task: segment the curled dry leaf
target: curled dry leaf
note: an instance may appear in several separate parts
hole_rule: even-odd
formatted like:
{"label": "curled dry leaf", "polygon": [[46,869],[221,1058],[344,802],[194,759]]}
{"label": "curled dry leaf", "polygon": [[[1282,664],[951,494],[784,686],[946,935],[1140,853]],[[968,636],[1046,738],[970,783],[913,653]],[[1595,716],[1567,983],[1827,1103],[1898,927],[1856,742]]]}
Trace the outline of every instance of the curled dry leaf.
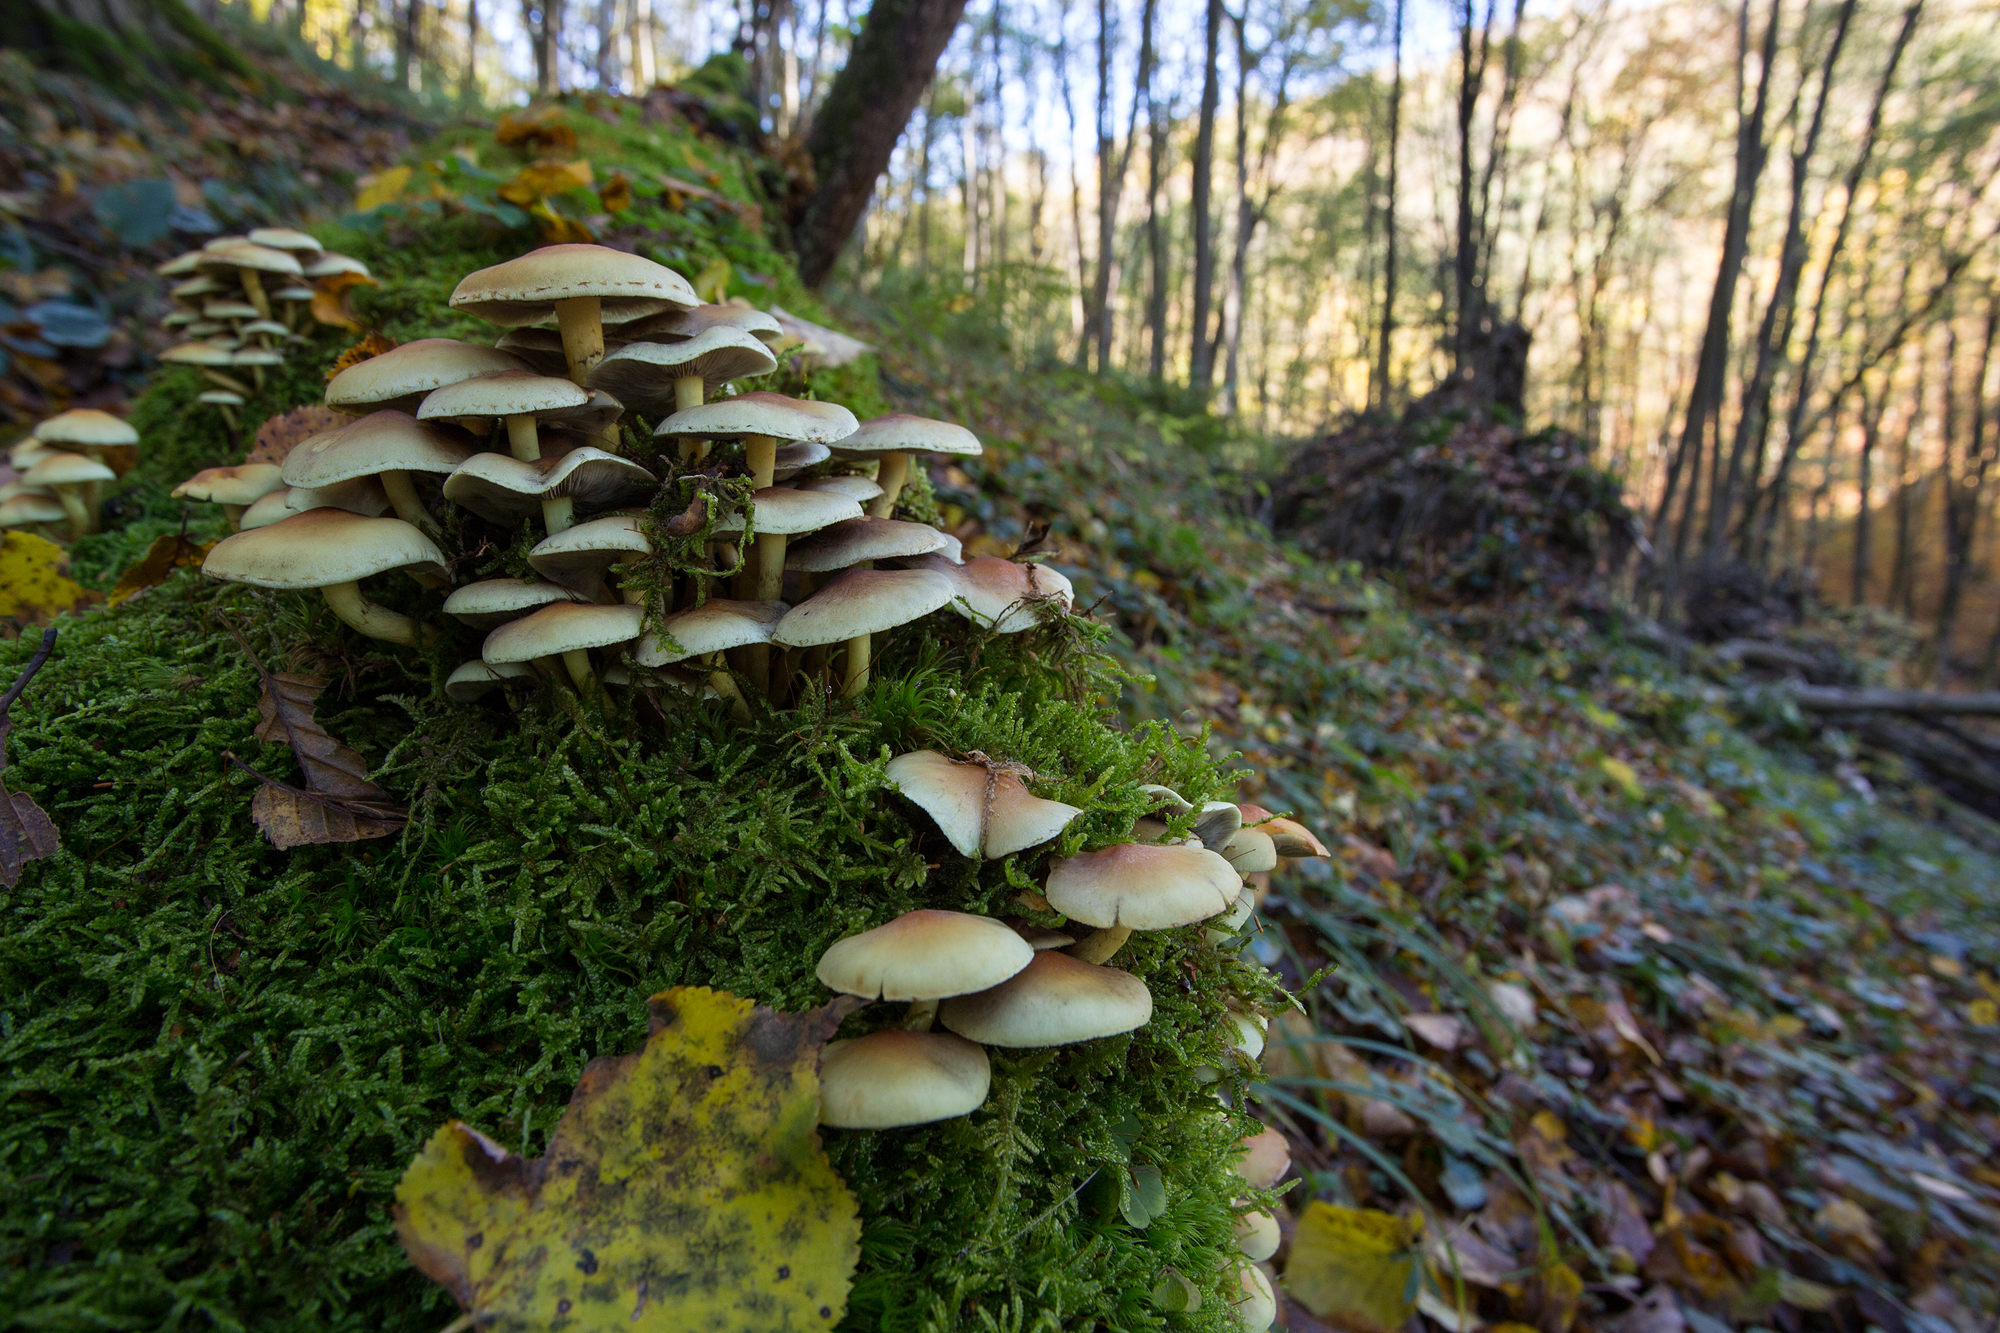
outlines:
{"label": "curled dry leaf", "polygon": [[833,1328],[843,1314],[861,1237],[856,1200],[826,1159],[818,1141],[818,1062],[826,1039],[859,1002],[848,997],[806,1014],[784,1015],[707,988],[676,988],[652,997],[648,1042],[636,1053],[591,1062],[540,1159],[520,1159],[460,1121],[441,1127],[405,1173],[396,1193],[396,1229],[414,1264],[456,1296],[473,1326],[490,1333],[524,1333],[555,1328],[643,1333],[760,1333]]}
{"label": "curled dry leaf", "polygon": [[[46,813],[26,793],[10,793],[0,784],[0,884],[14,887],[25,864],[53,855],[60,847],[60,838]],[[44,632],[39,647],[5,694],[0,696],[0,771],[5,769],[5,737],[11,729],[10,708],[52,653],[58,632],[51,627]]]}
{"label": "curled dry leaf", "polygon": [[260,788],[252,802],[252,819],[276,847],[283,850],[298,846],[358,841],[389,835],[402,828],[408,817],[389,793],[369,780],[365,760],[329,735],[315,718],[316,697],[327,687],[325,680],[289,673],[269,674],[258,666],[264,687],[259,703],[262,720],[254,735],[262,742],[283,741],[291,748],[305,776],[306,788],[295,788],[259,772],[231,754],[225,757],[260,781]]}
{"label": "curled dry leaf", "polygon": [[352,308],[352,291],[359,286],[380,286],[374,278],[359,273],[343,272],[316,279],[311,308],[314,319],[322,325],[359,330],[364,327]]}
{"label": "curled dry leaf", "polygon": [[177,569],[200,567],[214,543],[191,542],[183,532],[158,536],[150,545],[145,555],[122,573],[107,599],[107,606],[116,607],[129,598],[166,582]]}

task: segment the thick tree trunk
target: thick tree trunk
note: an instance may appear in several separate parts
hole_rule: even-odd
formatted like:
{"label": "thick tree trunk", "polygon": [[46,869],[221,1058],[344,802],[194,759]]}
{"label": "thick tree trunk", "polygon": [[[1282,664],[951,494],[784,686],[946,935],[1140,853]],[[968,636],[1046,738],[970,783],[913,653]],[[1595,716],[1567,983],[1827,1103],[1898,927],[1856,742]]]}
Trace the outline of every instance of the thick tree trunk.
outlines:
{"label": "thick tree trunk", "polygon": [[1118,266],[1116,258],[1116,225],[1124,184],[1134,150],[1139,107],[1148,93],[1155,54],[1153,38],[1158,0],[1147,0],[1142,8],[1142,36],[1137,89],[1131,105],[1122,149],[1117,149],[1110,120],[1109,80],[1111,34],[1109,0],[1099,0],[1099,87],[1098,108],[1099,170],[1098,256],[1091,312],[1096,352],[1096,365],[1100,374],[1110,368],[1115,327],[1114,292]]}
{"label": "thick tree trunk", "polygon": [[478,0],[467,0],[467,24],[466,57],[461,73],[459,100],[463,106],[476,106],[480,99],[478,80],[478,54],[481,35],[480,13]]}
{"label": "thick tree trunk", "polygon": [[1197,400],[1206,397],[1213,382],[1215,344],[1210,333],[1210,325],[1215,268],[1215,230],[1212,201],[1215,124],[1219,103],[1219,63],[1221,27],[1224,16],[1223,0],[1208,0],[1206,11],[1204,71],[1196,141],[1192,161],[1191,207],[1194,254],[1193,258],[1190,383]]}
{"label": "thick tree trunk", "polygon": [[801,278],[812,288],[824,282],[862,215],[911,115],[930,84],[938,62],[965,9],[966,0],[874,0],[850,54],[814,118],[806,143],[819,184],[794,229]]}
{"label": "thick tree trunk", "polygon": [[1391,344],[1395,325],[1395,304],[1398,259],[1397,210],[1400,117],[1403,81],[1401,60],[1404,17],[1404,0],[1395,0],[1394,14],[1392,79],[1388,113],[1387,138],[1388,162],[1384,202],[1384,253],[1383,294],[1374,377],[1370,397],[1375,405],[1385,407],[1389,401]]}
{"label": "thick tree trunk", "polygon": [[[1477,288],[1478,243],[1474,228],[1472,126],[1482,88],[1485,65],[1485,41],[1479,42],[1479,55],[1475,62],[1473,0],[1461,0],[1460,25],[1460,76],[1457,103],[1458,171],[1456,185],[1456,230],[1453,263],[1454,307],[1454,359],[1456,372],[1462,377],[1471,374],[1472,345],[1483,316]],[[1488,15],[1489,33],[1493,6],[1489,2]]]}
{"label": "thick tree trunk", "polygon": [[1170,130],[1171,109],[1163,107],[1149,94],[1147,233],[1150,277],[1146,317],[1149,340],[1149,377],[1155,385],[1164,381],[1166,359],[1168,284],[1168,250],[1165,221],[1160,207],[1167,141]]}
{"label": "thick tree trunk", "polygon": [[[1915,554],[1913,550],[1914,488],[1911,464],[1920,447],[1927,411],[1929,365],[1923,344],[1919,345],[1917,375],[1911,410],[1898,441],[1895,463],[1892,555],[1886,604],[1908,619],[1914,619]],[[1949,382],[1956,346],[1955,331],[1947,329],[1945,376]]]}

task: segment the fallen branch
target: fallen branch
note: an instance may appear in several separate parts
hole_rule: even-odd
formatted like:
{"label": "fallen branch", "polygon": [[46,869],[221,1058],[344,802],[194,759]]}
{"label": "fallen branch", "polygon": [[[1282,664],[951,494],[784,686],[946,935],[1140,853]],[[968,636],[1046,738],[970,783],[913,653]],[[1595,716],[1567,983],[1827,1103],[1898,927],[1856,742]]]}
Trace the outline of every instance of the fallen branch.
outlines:
{"label": "fallen branch", "polygon": [[1961,694],[1895,689],[1848,689],[1794,684],[1791,688],[1792,697],[1803,710],[1819,713],[1894,713],[1914,715],[2000,716],[2000,692],[1968,693]]}

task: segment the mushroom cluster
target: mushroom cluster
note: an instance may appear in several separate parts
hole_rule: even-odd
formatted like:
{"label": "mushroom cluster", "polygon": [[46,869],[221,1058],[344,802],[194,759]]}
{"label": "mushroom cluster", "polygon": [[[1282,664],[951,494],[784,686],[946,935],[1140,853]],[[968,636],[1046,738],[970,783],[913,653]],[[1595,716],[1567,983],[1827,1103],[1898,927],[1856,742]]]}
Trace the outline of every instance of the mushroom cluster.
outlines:
{"label": "mushroom cluster", "polygon": [[0,527],[37,529],[54,538],[72,540],[96,531],[101,485],[119,475],[110,464],[118,455],[137,446],[140,436],[125,420],[98,409],[73,409],[41,421],[28,438],[12,446],[8,460],[18,477],[0,486]]}
{"label": "mushroom cluster", "polygon": [[[1133,933],[1204,924],[1217,943],[1234,939],[1254,910],[1253,884],[1286,857],[1326,856],[1326,848],[1307,829],[1256,807],[1214,802],[1197,809],[1166,787],[1144,788],[1160,816],[1140,819],[1130,840],[1051,862],[1037,904],[1068,920],[1055,930],[951,911],[919,909],[833,944],[818,961],[817,976],[828,989],[873,1000],[906,1002],[901,1023],[829,1044],[822,1066],[821,1124],[845,1129],[888,1129],[968,1115],[985,1102],[992,1077],[986,1048],[1040,1048],[1084,1042],[1133,1031],[1150,1021],[1154,1002],[1145,981],[1110,964]],[[1053,842],[1082,810],[1032,794],[1017,766],[918,751],[895,757],[885,769],[893,789],[924,812],[959,855],[988,861]],[[1279,1239],[1275,1216],[1243,1200],[1237,1230],[1242,1298],[1235,1308],[1239,1326],[1256,1333],[1276,1317],[1269,1279],[1256,1265],[1272,1257]],[[1275,1186],[1290,1164],[1283,1136],[1269,1129],[1244,1141],[1236,1170],[1257,1190]],[[1265,1019],[1231,1009],[1225,1043],[1248,1074],[1263,1051]],[[1193,1287],[1175,1286],[1169,1294],[1184,1303],[1201,1299]],[[1189,836],[1171,837],[1173,822],[1191,819]],[[1220,1083],[1222,1072],[1213,1068],[1195,1071],[1204,1081]]]}
{"label": "mushroom cluster", "polygon": [[[828,678],[850,695],[867,687],[874,636],[947,608],[1008,634],[1030,627],[1043,603],[1068,606],[1071,588],[1061,574],[988,557],[966,561],[945,532],[890,517],[913,453],[977,454],[980,442],[962,427],[899,414],[861,423],[843,406],[758,391],[729,393],[735,381],[775,371],[776,320],[736,306],[702,305],[680,274],[642,257],[594,245],[553,245],[463,278],[451,305],[508,328],[490,348],[437,337],[413,341],[344,368],[326,384],[325,404],[358,419],[300,443],[281,463],[205,469],[174,494],[220,504],[238,532],[215,547],[204,568],[213,577],[278,589],[319,590],[335,613],[364,635],[419,646],[438,637],[432,629],[365,598],[360,583],[399,570],[446,594],[441,611],[486,634],[479,660],[456,668],[451,694],[468,703],[507,686],[568,683],[582,692],[630,680],[633,667],[689,690],[716,693],[746,713],[753,694],[782,705],[805,679]],[[706,482],[700,558],[669,564],[648,509],[662,493],[662,478],[629,454],[644,451],[647,428],[671,474]],[[453,572],[481,542],[507,547],[526,525],[533,539],[523,576],[455,583]]]}
{"label": "mushroom cluster", "polygon": [[231,371],[248,371],[252,384],[261,386],[264,370],[284,363],[286,345],[301,340],[297,331],[304,313],[310,309],[320,280],[350,274],[367,279],[369,269],[356,258],[325,250],[310,234],[287,228],[258,228],[243,236],[218,237],[157,267],[157,274],[176,281],[170,291],[175,307],[162,321],[162,328],[185,340],[160,353],[162,361],[196,367],[212,386],[198,400],[219,410],[233,431],[237,412],[252,389]]}

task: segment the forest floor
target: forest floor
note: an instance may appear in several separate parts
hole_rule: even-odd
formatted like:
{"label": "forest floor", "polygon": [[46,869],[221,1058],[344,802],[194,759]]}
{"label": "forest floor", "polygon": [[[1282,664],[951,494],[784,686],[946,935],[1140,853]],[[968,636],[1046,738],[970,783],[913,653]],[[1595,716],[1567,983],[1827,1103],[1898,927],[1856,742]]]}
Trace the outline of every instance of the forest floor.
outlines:
{"label": "forest floor", "polygon": [[[936,516],[977,555],[1035,544],[1075,580],[1079,602],[1114,627],[1131,719],[1162,718],[1243,761],[1242,799],[1296,815],[1334,848],[1331,859],[1290,863],[1263,894],[1257,955],[1298,990],[1302,1011],[1272,1020],[1263,1113],[1293,1141],[1295,1213],[1316,1199],[1350,1220],[1394,1215],[1400,1232],[1287,1233],[1277,1265],[1308,1302],[1284,1310],[1290,1329],[1527,1324],[1544,1332],[1719,1333],[1724,1327],[1990,1333],[2000,1315],[2000,863],[1931,819],[1937,798],[1889,772],[1799,749],[1781,700],[1738,683],[1718,664],[1670,660],[1532,596],[1466,611],[1416,603],[1388,582],[1317,562],[1253,518],[1266,461],[1259,446],[1162,410],[1139,392],[1019,353],[982,302],[887,283],[827,300],[836,322],[876,346],[881,392],[895,408],[965,422],[987,441],[986,456],[931,473]],[[143,317],[161,307],[143,272],[176,238],[119,236],[116,182],[169,179],[180,207],[294,213],[312,200],[257,195],[240,161],[219,170],[180,142],[238,142],[198,118],[104,129],[118,118],[92,93],[87,108],[14,123],[7,196],[10,380],[0,393],[21,426],[60,401],[107,401],[143,381]],[[721,295],[797,299],[778,259],[713,243],[771,197],[771,184],[714,171],[729,160],[694,122],[660,119],[653,130],[694,190],[649,224],[685,230],[691,276]],[[458,173],[443,157],[389,194],[370,226],[424,226],[425,207],[500,212],[502,179]],[[101,589],[172,519],[156,495],[126,531],[79,553],[76,574]],[[321,197],[393,164],[425,128],[383,113],[375,145],[312,183]],[[22,311],[51,299],[95,312],[106,327],[62,344]],[[319,152],[311,129],[284,125],[265,161],[303,163]],[[58,106],[45,75],[5,66],[23,104]],[[606,109],[574,100],[563,114],[583,127]],[[618,179],[622,162],[593,161],[598,187]]]}

